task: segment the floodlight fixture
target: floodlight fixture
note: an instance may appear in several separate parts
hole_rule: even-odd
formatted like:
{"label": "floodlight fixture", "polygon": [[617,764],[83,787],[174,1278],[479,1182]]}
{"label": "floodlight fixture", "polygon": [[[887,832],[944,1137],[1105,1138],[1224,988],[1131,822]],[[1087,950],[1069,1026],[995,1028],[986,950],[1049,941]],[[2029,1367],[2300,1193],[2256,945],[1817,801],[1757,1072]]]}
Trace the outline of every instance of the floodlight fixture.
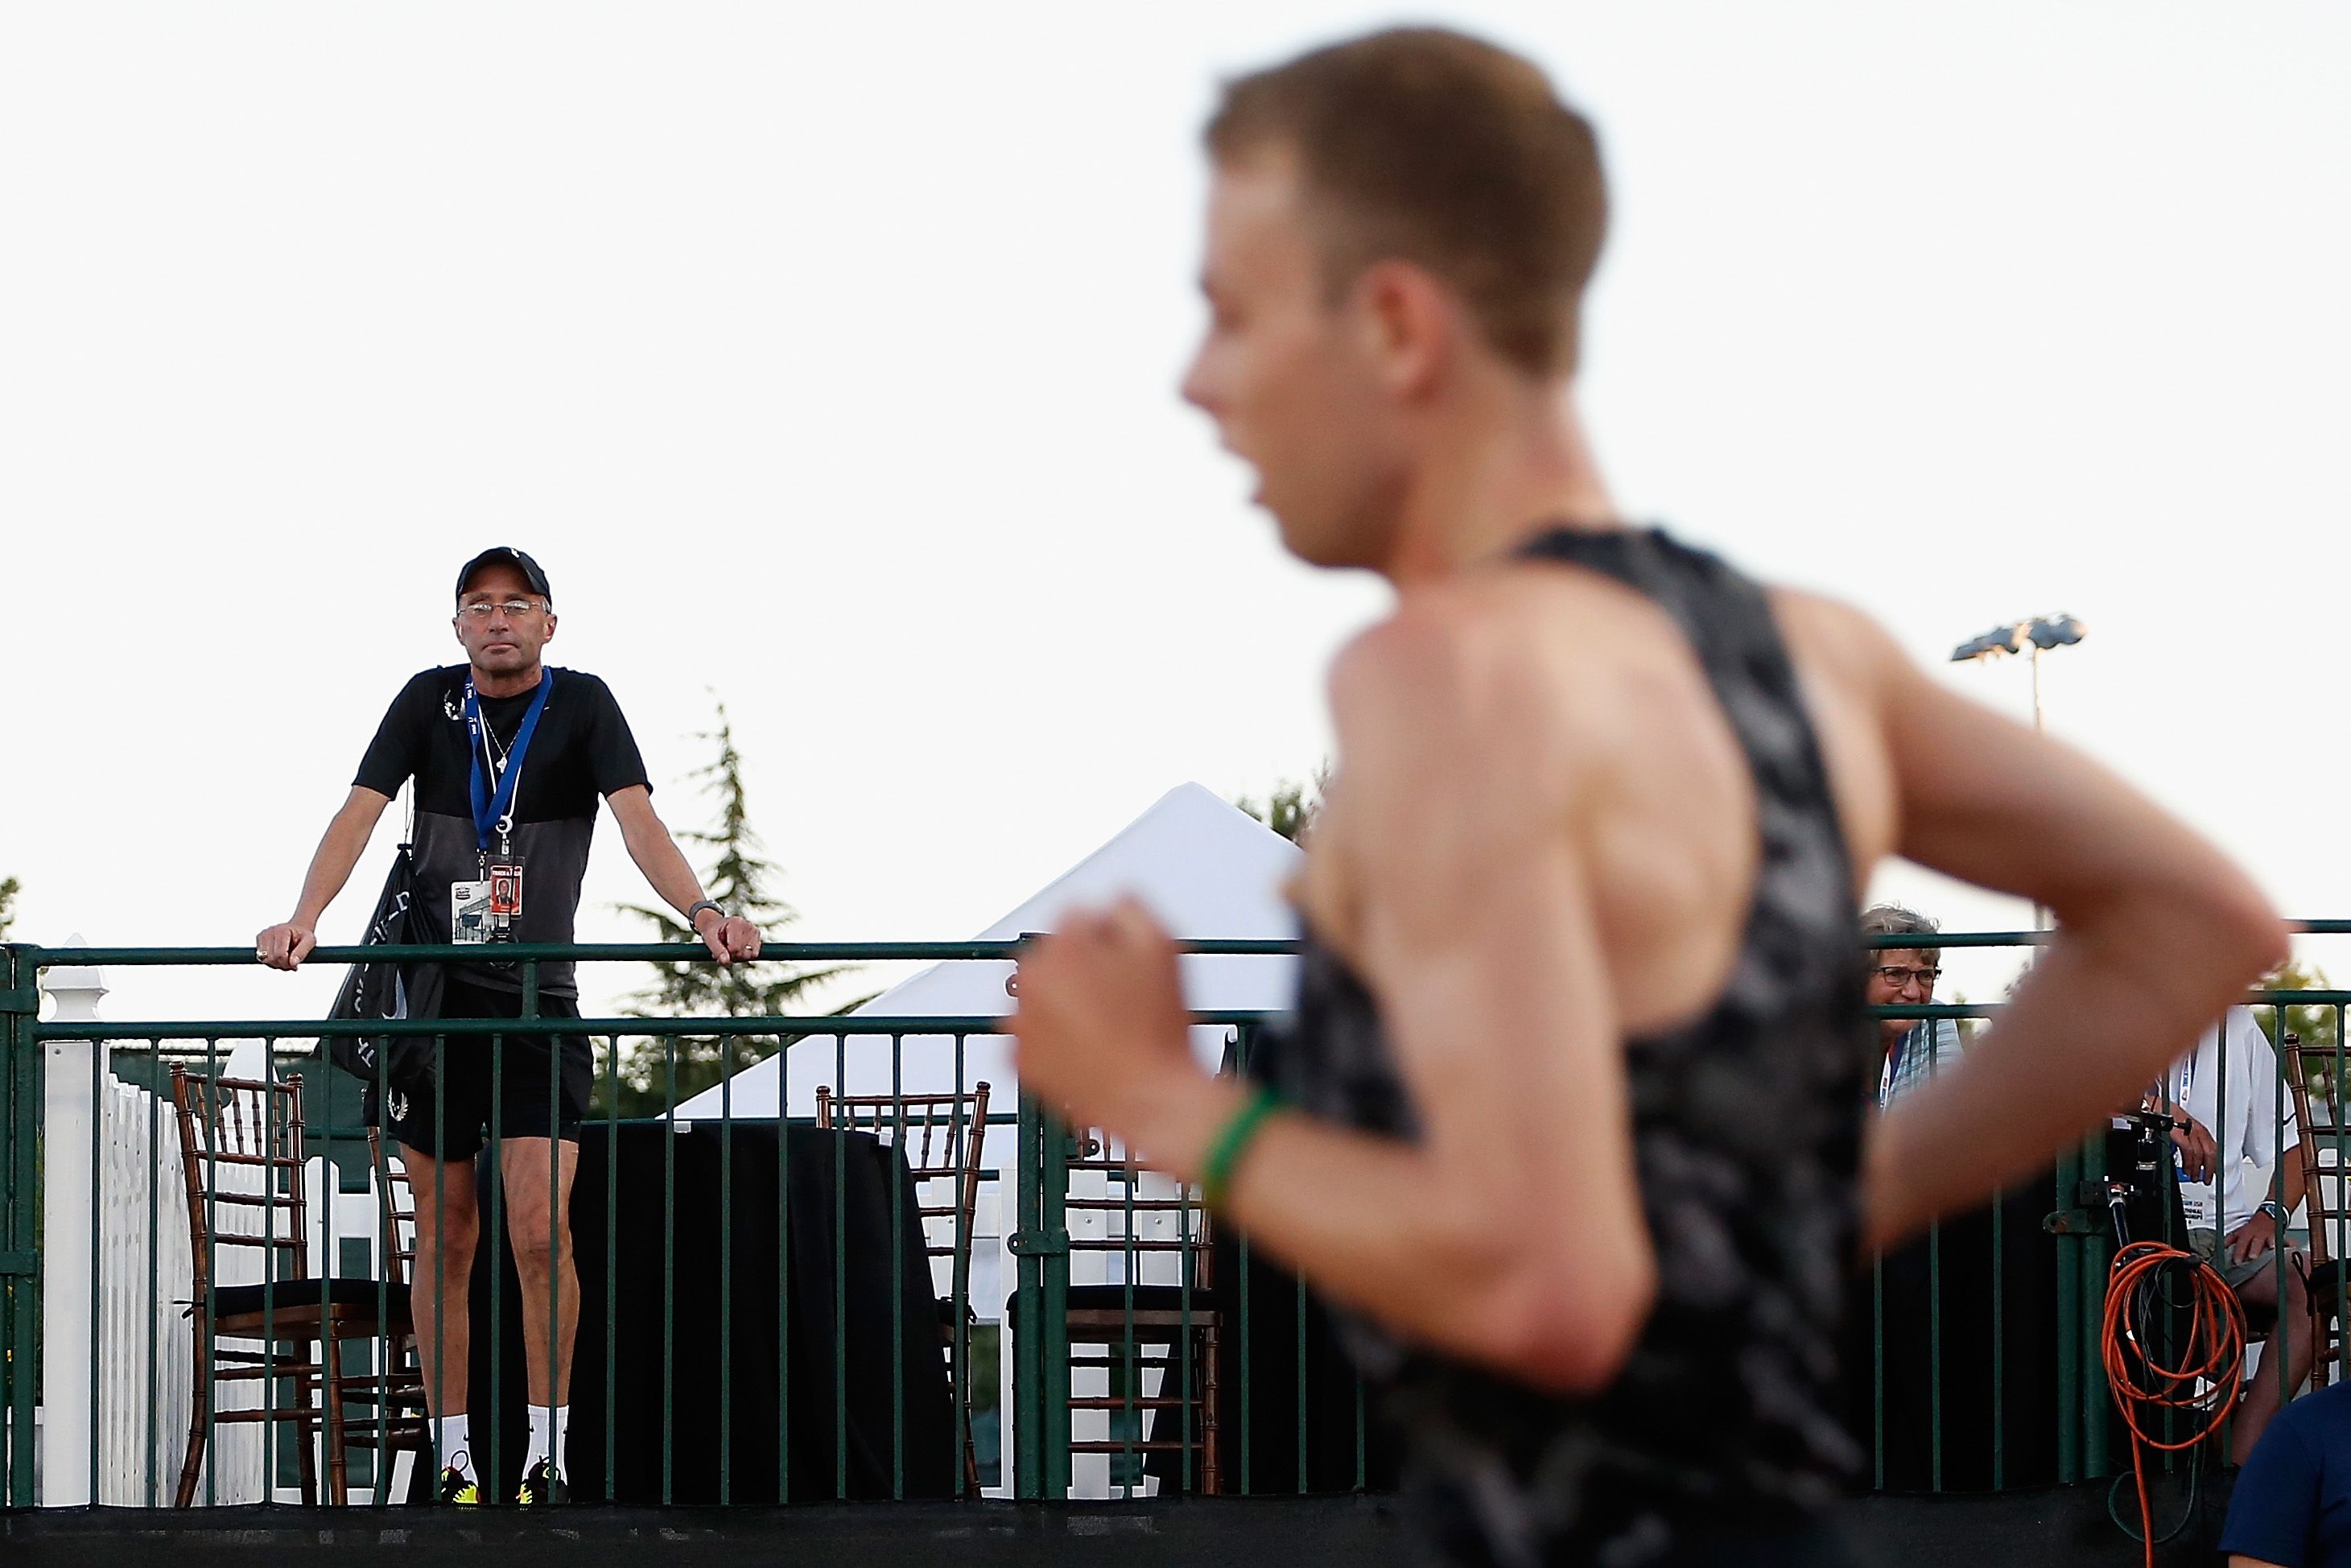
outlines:
{"label": "floodlight fixture", "polygon": [[1951,662],[1967,662],[2013,653],[2037,653],[2083,642],[2087,629],[2079,619],[2070,614],[2057,613],[1995,628],[1956,647],[1950,656]]}

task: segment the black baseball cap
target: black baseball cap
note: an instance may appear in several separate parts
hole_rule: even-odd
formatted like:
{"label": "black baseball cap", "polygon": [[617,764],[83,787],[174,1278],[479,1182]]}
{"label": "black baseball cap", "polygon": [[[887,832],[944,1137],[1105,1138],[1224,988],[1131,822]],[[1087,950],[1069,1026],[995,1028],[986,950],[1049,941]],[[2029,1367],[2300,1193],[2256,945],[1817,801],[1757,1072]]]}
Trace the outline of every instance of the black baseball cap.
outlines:
{"label": "black baseball cap", "polygon": [[496,564],[511,566],[520,573],[530,589],[552,604],[552,593],[546,573],[530,555],[515,548],[501,546],[484,550],[463,566],[456,583],[455,597],[462,599],[467,584],[474,574],[484,567]]}

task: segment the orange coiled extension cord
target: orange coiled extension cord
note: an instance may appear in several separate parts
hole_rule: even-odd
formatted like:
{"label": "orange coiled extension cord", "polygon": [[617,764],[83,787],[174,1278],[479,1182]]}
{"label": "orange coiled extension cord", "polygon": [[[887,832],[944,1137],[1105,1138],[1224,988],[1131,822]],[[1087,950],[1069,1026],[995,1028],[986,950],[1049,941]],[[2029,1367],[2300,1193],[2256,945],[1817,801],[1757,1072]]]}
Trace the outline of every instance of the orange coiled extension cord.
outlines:
{"label": "orange coiled extension cord", "polygon": [[[2146,1471],[2147,1452],[2189,1450],[2217,1433],[2238,1402],[2247,1329],[2241,1303],[2220,1273],[2199,1258],[2159,1242],[2141,1240],[2126,1245],[2115,1257],[2103,1313],[2102,1356],[2110,1390],[2133,1436],[2132,1456],[2147,1568],[2154,1568],[2156,1542]],[[2164,1337],[2163,1316],[2185,1304],[2190,1316],[2177,1366],[2164,1366],[2154,1360],[2154,1347]],[[2191,1428],[2186,1437],[2168,1442],[2157,1434],[2165,1412],[2187,1412]],[[2168,1282],[2185,1287],[2186,1297],[2166,1288]]]}

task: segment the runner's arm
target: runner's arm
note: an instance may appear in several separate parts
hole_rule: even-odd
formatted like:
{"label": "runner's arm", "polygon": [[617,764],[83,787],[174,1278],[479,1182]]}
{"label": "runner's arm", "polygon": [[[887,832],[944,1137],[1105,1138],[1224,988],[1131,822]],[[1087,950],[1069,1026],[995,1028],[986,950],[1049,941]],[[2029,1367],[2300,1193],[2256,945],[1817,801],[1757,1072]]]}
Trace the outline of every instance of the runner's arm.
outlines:
{"label": "runner's arm", "polygon": [[2199,1033],[2287,952],[2284,928],[2259,890],[2212,846],[2082,754],[1948,692],[1878,634],[1877,708],[1897,782],[1901,817],[1898,850],[1910,860],[1985,887],[2028,897],[2055,912],[2059,931],[2000,1017],[1954,1069],[1876,1122],[1865,1155],[1865,1228],[1871,1245],[1890,1244],[1941,1215],[1970,1208],[2045,1163],[2194,1046]]}
{"label": "runner's arm", "polygon": [[[1622,1051],[1579,853],[1560,827],[1573,771],[1545,753],[1530,694],[1459,669],[1445,639],[1392,622],[1350,651],[1334,675],[1353,900],[1369,920],[1356,944],[1421,1127],[1410,1144],[1286,1112],[1267,1120],[1235,1172],[1226,1207],[1241,1229],[1324,1291],[1427,1344],[1562,1392],[1602,1387],[1621,1366],[1655,1297],[1655,1260],[1638,1201]],[[1138,905],[1100,918],[1081,918],[1035,946],[1022,963],[1019,1019],[1023,1083],[1121,1134],[1155,1167],[1193,1181],[1247,1091],[1200,1072],[1187,1057],[1174,953]]]}
{"label": "runner's arm", "polygon": [[256,938],[256,957],[272,967],[296,969],[317,945],[316,924],[346,884],[391,797],[363,785],[354,785],[327,828],[309,864],[295,911],[287,922],[265,929]]}

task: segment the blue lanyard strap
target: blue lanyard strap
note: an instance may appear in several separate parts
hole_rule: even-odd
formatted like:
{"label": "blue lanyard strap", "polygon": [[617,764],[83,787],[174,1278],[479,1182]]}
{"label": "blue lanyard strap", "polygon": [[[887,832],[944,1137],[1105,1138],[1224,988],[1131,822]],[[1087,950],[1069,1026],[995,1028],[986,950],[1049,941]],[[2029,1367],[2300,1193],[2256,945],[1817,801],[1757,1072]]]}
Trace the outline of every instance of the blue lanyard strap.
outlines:
{"label": "blue lanyard strap", "polygon": [[471,741],[469,794],[479,849],[486,854],[491,846],[493,835],[510,815],[525,758],[551,691],[552,671],[544,671],[534,697],[524,716],[493,789],[486,779],[484,760],[486,730],[475,685],[469,674],[465,684],[464,710]]}

